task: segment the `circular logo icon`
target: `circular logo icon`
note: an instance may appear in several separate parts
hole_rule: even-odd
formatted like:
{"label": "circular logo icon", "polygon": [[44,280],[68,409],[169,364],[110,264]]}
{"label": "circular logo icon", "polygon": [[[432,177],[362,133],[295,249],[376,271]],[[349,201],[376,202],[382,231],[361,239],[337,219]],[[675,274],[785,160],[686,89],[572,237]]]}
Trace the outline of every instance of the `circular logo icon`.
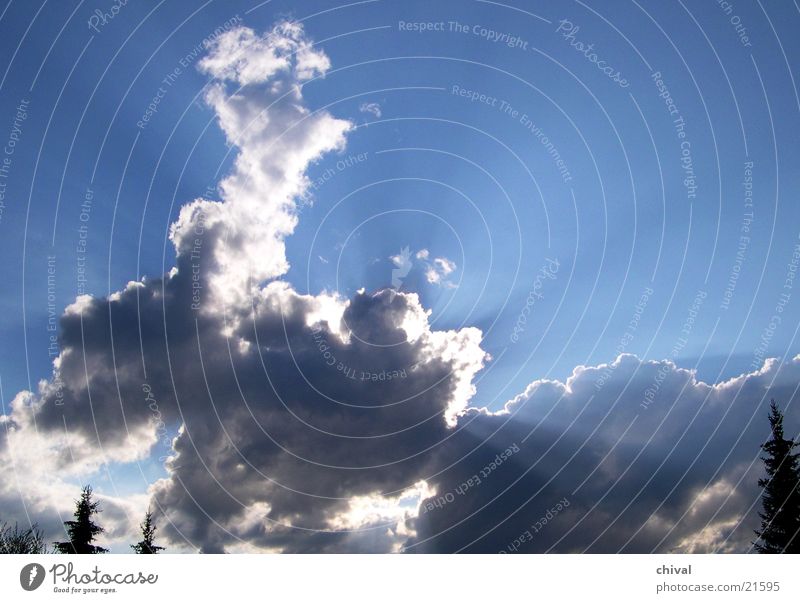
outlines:
{"label": "circular logo icon", "polygon": [[30,563],[23,567],[20,573],[20,583],[23,589],[27,591],[33,591],[40,587],[44,580],[45,576],[45,570],[43,566],[37,563]]}

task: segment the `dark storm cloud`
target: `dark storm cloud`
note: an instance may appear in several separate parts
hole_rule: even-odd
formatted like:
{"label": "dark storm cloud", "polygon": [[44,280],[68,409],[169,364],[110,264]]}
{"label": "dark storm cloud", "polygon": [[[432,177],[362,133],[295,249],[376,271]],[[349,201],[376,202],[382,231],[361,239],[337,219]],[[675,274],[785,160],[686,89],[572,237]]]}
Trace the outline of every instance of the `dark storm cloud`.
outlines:
{"label": "dark storm cloud", "polygon": [[[239,317],[237,331],[225,335],[226,319],[192,312],[191,272],[180,269],[165,279],[134,285],[106,300],[82,300],[62,317],[61,356],[55,378],[9,420],[33,414],[29,427],[45,438],[66,430],[83,438],[80,453],[97,461],[140,459],[148,449],[139,442],[132,451],[120,444],[148,434],[151,445],[159,432],[159,422],[181,425],[168,466],[171,477],[156,484],[153,502],[169,518],[161,533],[182,543],[211,551],[243,539],[258,545],[304,550],[347,542],[355,549],[355,536],[315,533],[330,530],[333,517],[347,510],[350,498],[383,493],[393,497],[425,476],[433,448],[449,433],[443,414],[482,363],[476,339],[456,333],[432,335],[416,298],[387,290],[372,295],[360,293],[347,304],[333,299],[298,295],[282,283],[271,284],[261,293],[250,316]],[[264,510],[256,524],[241,530],[241,517],[254,507]],[[406,323],[426,328],[411,342],[401,326]],[[381,541],[367,530],[365,539]],[[72,462],[63,450],[63,464]]]}
{"label": "dark storm cloud", "polygon": [[[753,537],[759,493],[756,481],[760,473],[759,446],[768,436],[766,413],[770,396],[789,407],[789,424],[796,430],[797,383],[800,379],[800,359],[783,365],[771,360],[763,370],[713,386],[697,381],[692,372],[678,368],[669,362],[646,362],[624,355],[611,365],[577,368],[568,383],[539,381],[507,406],[507,414],[489,415],[476,411],[459,422],[467,427],[439,450],[453,465],[436,484],[437,495],[424,502],[415,525],[417,536],[408,542],[408,551],[527,552],[620,552],[746,550]],[[521,449],[492,472],[481,471],[513,443]],[[485,475],[480,484],[464,488],[471,477]]]}
{"label": "dark storm cloud", "polygon": [[[628,355],[607,366],[577,368],[568,382],[536,381],[497,415],[470,409],[452,428],[443,415],[481,364],[458,365],[457,358],[477,350],[477,341],[431,332],[416,298],[391,291],[357,294],[349,303],[330,297],[301,296],[279,281],[268,286],[236,321],[192,311],[191,271],[180,269],[164,279],[134,285],[106,300],[81,300],[62,317],[62,354],[55,379],[43,386],[40,395],[21,400],[8,421],[17,429],[31,428],[45,438],[67,430],[84,438],[83,456],[101,460],[141,458],[143,449],[127,433],[158,435],[157,419],[182,426],[174,442],[168,478],[157,483],[151,492],[162,521],[162,534],[173,543],[215,552],[242,545],[285,551],[387,551],[405,539],[407,551],[619,551],[747,549],[755,520],[750,506],[757,500],[758,446],[766,436],[765,405],[771,396],[794,408],[800,361],[768,362],[761,371],[712,386],[668,362],[644,362]],[[368,519],[342,529],[337,520],[348,515],[353,498],[368,496],[390,499],[424,479],[435,494],[411,509],[409,520]],[[145,383],[158,403],[158,418],[142,392]],[[410,340],[403,326],[420,334]],[[62,451],[60,463],[75,462]],[[148,374],[142,370],[142,347]]]}
{"label": "dark storm cloud", "polygon": [[[270,546],[290,525],[295,527],[293,548],[306,539],[321,541],[334,539],[314,534],[313,530],[328,530],[334,516],[347,510],[349,499],[378,493],[395,494],[411,486],[425,475],[434,448],[449,432],[443,416],[462,379],[471,378],[457,367],[430,354],[430,345],[422,338],[409,342],[399,326],[414,302],[392,291],[356,295],[339,319],[350,328],[349,342],[339,340],[339,325],[307,323],[318,302],[313,298],[303,298],[281,286],[269,287],[251,322],[243,321],[239,334],[249,345],[232,347],[201,339],[202,361],[210,391],[194,395],[193,405],[183,413],[184,431],[177,439],[172,479],[159,484],[154,496],[175,523],[198,528],[197,542],[234,541],[237,536],[237,517],[254,504],[266,504],[260,535],[252,528],[246,536],[250,542]],[[214,509],[215,528],[198,517],[208,508]],[[275,307],[274,297],[282,299]]]}

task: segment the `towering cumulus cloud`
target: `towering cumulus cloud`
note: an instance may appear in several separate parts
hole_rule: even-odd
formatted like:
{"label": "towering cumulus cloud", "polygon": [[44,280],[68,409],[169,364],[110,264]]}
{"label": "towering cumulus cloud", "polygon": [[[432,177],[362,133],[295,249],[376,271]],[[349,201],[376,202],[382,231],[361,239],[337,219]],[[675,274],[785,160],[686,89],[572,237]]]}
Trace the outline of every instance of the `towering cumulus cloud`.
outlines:
{"label": "towering cumulus cloud", "polygon": [[58,513],[69,513],[76,485],[110,467],[158,461],[164,476],[151,484],[142,472],[141,495],[103,497],[104,521],[111,541],[128,542],[148,503],[156,512],[160,535],[173,550],[234,551],[558,551],[743,550],[750,544],[758,444],[764,437],[762,414],[769,394],[791,403],[800,377],[800,361],[767,361],[762,370],[713,386],[668,362],[647,362],[625,355],[605,367],[577,367],[568,382],[536,381],[497,414],[470,407],[476,375],[488,361],[477,328],[435,332],[416,294],[395,291],[359,292],[348,300],[336,294],[301,295],[280,277],[289,269],[283,242],[297,226],[296,200],[308,190],[307,167],[326,153],[343,149],[352,123],[306,107],[302,87],[330,69],[328,57],[307,39],[300,24],[284,21],[262,36],[243,26],[217,37],[198,67],[211,78],[205,98],[237,155],[232,170],[219,185],[220,199],[197,199],[185,205],[169,233],[177,253],[176,266],[164,277],[132,282],[109,298],[79,297],[60,317],[61,354],[35,392],[19,392],[0,421],[0,504],[5,511],[47,518],[45,529],[58,529]]}
{"label": "towering cumulus cloud", "polygon": [[[169,233],[177,251],[177,266],[163,278],[134,282],[105,300],[82,295],[61,318],[61,351],[50,380],[41,383],[37,392],[21,392],[14,399],[2,433],[3,491],[9,506],[16,499],[35,512],[68,511],[70,480],[84,479],[110,463],[128,463],[152,457],[167,439],[166,478],[150,485],[149,497],[162,519],[162,533],[176,545],[212,551],[239,546],[278,550],[392,550],[409,535],[405,523],[427,491],[424,479],[436,445],[447,436],[473,392],[472,378],[485,362],[477,329],[433,333],[417,296],[388,290],[344,300],[332,295],[302,296],[277,279],[288,269],[283,240],[296,225],[295,200],[307,190],[306,168],[323,154],[342,148],[351,123],[304,106],[302,84],[328,71],[329,59],[306,39],[301,25],[285,21],[261,38],[248,28],[238,28],[217,38],[198,67],[212,78],[205,97],[227,138],[239,151],[232,171],[220,184],[220,200],[198,199],[184,206]],[[120,519],[110,536],[122,535],[147,503],[145,495],[132,499],[106,499],[107,520]],[[34,470],[37,486],[22,493],[17,476]],[[120,518],[135,508],[128,522]]]}
{"label": "towering cumulus cloud", "polygon": [[326,55],[312,47],[299,24],[286,21],[261,38],[248,28],[237,28],[216,38],[199,66],[214,79],[204,98],[214,110],[229,143],[239,149],[233,172],[219,185],[222,201],[197,200],[183,207],[178,221],[172,226],[171,237],[179,254],[186,257],[196,245],[198,226],[208,232],[203,241],[204,274],[213,298],[205,306],[211,313],[220,310],[220,304],[246,306],[253,289],[265,280],[282,275],[288,269],[283,240],[295,228],[294,201],[307,188],[306,167],[324,153],[342,148],[351,123],[333,117],[326,111],[310,112],[304,105],[300,86],[308,80],[324,75],[330,65]]}

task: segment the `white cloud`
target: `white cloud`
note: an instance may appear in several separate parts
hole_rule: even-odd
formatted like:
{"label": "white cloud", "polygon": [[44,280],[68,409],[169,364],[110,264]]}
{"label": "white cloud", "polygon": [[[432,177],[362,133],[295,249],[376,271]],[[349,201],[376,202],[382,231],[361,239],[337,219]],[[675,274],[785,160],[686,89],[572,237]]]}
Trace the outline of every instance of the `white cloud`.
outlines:
{"label": "white cloud", "polygon": [[408,247],[402,249],[400,253],[393,255],[389,258],[396,267],[401,268],[410,265],[410,252]]}
{"label": "white cloud", "polygon": [[263,37],[258,37],[250,28],[239,27],[216,38],[199,67],[214,78],[204,98],[217,115],[228,142],[239,149],[233,172],[220,183],[221,201],[199,199],[183,207],[169,234],[179,255],[200,258],[203,280],[210,292],[202,307],[209,312],[219,312],[222,306],[242,306],[261,282],[284,274],[288,268],[283,239],[293,232],[297,221],[296,200],[307,192],[309,181],[305,174],[307,167],[327,152],[343,148],[351,123],[334,117],[326,111],[311,112],[303,103],[301,83],[328,71],[330,64],[324,53],[315,49],[306,37],[300,24],[284,21]]}
{"label": "white cloud", "polygon": [[[457,267],[453,261],[445,257],[437,257],[431,262],[426,264],[425,276],[428,283],[433,284],[442,285],[451,288],[456,287],[453,283],[448,281],[446,277],[455,271]],[[425,253],[424,258],[428,257],[428,250],[423,250]]]}
{"label": "white cloud", "polygon": [[444,276],[446,276],[453,272],[456,268],[455,263],[450,260],[446,258],[435,258],[434,263],[437,267],[440,273]]}
{"label": "white cloud", "polygon": [[380,104],[376,102],[365,102],[360,105],[359,110],[362,113],[369,113],[373,115],[379,119],[382,117],[382,113]]}
{"label": "white cloud", "polygon": [[289,21],[285,21],[280,23],[264,36],[257,36],[251,28],[238,27],[215,38],[210,47],[210,53],[199,62],[200,69],[218,80],[230,80],[242,85],[266,83],[282,72],[293,73],[297,81],[301,82],[323,74],[330,68],[330,63],[324,52],[314,49],[313,44],[307,39],[300,23]]}

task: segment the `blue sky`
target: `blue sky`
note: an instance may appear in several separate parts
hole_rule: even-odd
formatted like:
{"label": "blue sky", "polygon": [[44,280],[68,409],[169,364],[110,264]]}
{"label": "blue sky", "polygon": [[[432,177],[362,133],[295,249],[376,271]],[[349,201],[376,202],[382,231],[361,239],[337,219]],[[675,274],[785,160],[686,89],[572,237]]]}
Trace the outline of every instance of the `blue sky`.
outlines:
{"label": "blue sky", "polygon": [[[136,279],[160,277],[176,264],[168,233],[182,206],[197,197],[215,198],[217,184],[232,170],[237,149],[227,144],[212,108],[202,101],[210,77],[198,70],[202,40],[229,19],[261,33],[286,16],[297,20],[330,60],[331,68],[302,86],[306,107],[353,123],[345,148],[325,154],[306,171],[313,186],[285,248],[290,268],[283,277],[300,294],[335,292],[347,297],[392,286],[393,257],[408,247],[411,265],[400,291],[417,292],[435,330],[479,327],[482,348],[493,357],[477,375],[472,405],[497,410],[537,379],[566,380],[577,367],[609,363],[624,351],[646,360],[671,360],[711,385],[754,370],[764,356],[790,359],[799,353],[800,298],[784,286],[800,232],[797,130],[800,110],[796,86],[797,10],[791,3],[767,6],[737,2],[733,13],[746,28],[747,42],[718,4],[610,3],[364,2],[334,6],[329,2],[276,0],[258,5],[247,2],[130,2],[96,31],[87,26],[95,10],[110,11],[111,2],[8,2],[0,11],[0,49],[5,58],[0,101],[0,143],[11,137],[19,103],[28,105],[11,161],[0,225],[0,280],[5,284],[0,315],[0,374],[4,403],[52,374],[47,312],[60,314],[79,294],[79,227],[88,227],[85,292],[101,299]],[[626,79],[624,87],[602,72],[576,44],[592,44],[597,57]],[[405,31],[404,23],[441,23],[440,31]],[[790,292],[777,329],[768,328],[785,292]],[[520,39],[514,47],[491,39],[491,32]],[[524,326],[511,337],[530,298]],[[56,266],[48,291],[48,257]],[[536,279],[555,259],[558,269]],[[745,178],[752,178],[752,197],[746,197]],[[142,122],[155,98],[157,111]],[[755,352],[767,328],[766,348]],[[164,471],[151,459],[153,475]]]}
{"label": "blue sky", "polygon": [[[343,157],[365,153],[370,157],[320,189],[290,243],[291,282],[312,292],[336,288],[337,260],[342,290],[385,286],[390,275],[389,257],[404,247],[430,248],[469,269],[459,293],[423,286],[423,298],[437,310],[453,299],[439,319],[443,325],[495,326],[486,344],[495,356],[505,348],[533,276],[548,254],[566,265],[537,310],[541,321],[504,354],[496,384],[486,383],[489,401],[506,382],[510,393],[536,376],[566,377],[576,364],[609,361],[644,286],[657,291],[628,350],[653,358],[669,357],[675,336],[698,289],[710,295],[680,365],[699,366],[702,377],[713,382],[740,373],[748,366],[795,242],[796,207],[783,197],[797,185],[797,149],[789,144],[797,101],[792,94],[768,94],[792,84],[780,54],[752,62],[713,5],[690,9],[715,46],[713,51],[703,36],[682,37],[676,45],[637,9],[607,7],[618,27],[628,25],[628,43],[589,11],[581,9],[580,34],[633,81],[628,91],[606,84],[564,40],[545,34],[574,10],[543,14],[554,26],[510,10],[476,3],[463,20],[454,5],[377,3],[332,11],[302,21],[317,40],[340,35],[323,46],[338,70],[306,88],[311,104],[360,123]],[[231,159],[208,111],[192,103],[206,81],[194,68],[181,68],[179,60],[220,23],[248,9],[244,5],[208,6],[192,17],[190,7],[162,6],[131,6],[93,37],[79,14],[91,14],[93,5],[81,6],[42,61],[74,6],[47,7],[53,18],[36,20],[22,39],[37,7],[12,3],[5,14],[4,52],[19,56],[6,75],[2,111],[10,116],[22,98],[31,102],[3,216],[3,282],[21,284],[24,253],[30,375],[33,382],[47,374],[47,255],[57,256],[57,305],[62,308],[76,296],[75,233],[86,188],[94,190],[87,291],[99,295],[116,290],[135,275],[156,275],[171,267],[171,249],[161,243],[181,203],[212,187]],[[27,388],[21,295],[5,296],[2,326],[4,391]],[[652,69],[662,73],[686,123],[699,185],[693,203],[682,193],[679,143],[647,66],[632,48],[649,57]],[[744,208],[741,184],[746,157],[753,161],[757,204],[750,243],[729,311],[719,309],[735,258]],[[398,32],[397,21],[452,21],[510,32],[526,40],[530,50],[510,49],[472,34]],[[536,121],[567,161],[572,180],[567,186],[533,133],[500,108],[502,101]],[[299,19],[326,9],[311,1],[299,7],[269,5],[247,13],[247,24],[258,29],[289,9]],[[144,131],[134,127],[167,75],[176,67],[182,70]],[[686,12],[647,7],[668,35],[688,26]],[[405,210],[363,226],[340,258],[336,246],[375,208]],[[769,355],[794,355],[793,328],[783,328],[770,342]],[[495,107],[451,94],[454,86],[496,98]],[[352,195],[322,223],[331,206],[368,182],[397,179]],[[341,156],[325,157],[311,172],[335,169]],[[364,101],[380,103],[382,118],[357,110]],[[365,47],[390,56],[391,61],[363,55]],[[797,310],[789,305],[786,324],[797,324]],[[308,247],[321,223],[324,227],[311,254]],[[780,188],[775,167],[775,142],[779,147]],[[407,210],[431,210],[444,220]],[[460,241],[445,225],[470,236]],[[770,27],[754,14],[752,27]],[[718,317],[720,321],[712,341],[706,342]],[[357,12],[358,28],[345,28]],[[390,26],[354,35],[352,30]],[[522,375],[507,383],[523,362]],[[692,56],[691,73],[682,62]],[[364,256],[381,261],[370,267]]]}

